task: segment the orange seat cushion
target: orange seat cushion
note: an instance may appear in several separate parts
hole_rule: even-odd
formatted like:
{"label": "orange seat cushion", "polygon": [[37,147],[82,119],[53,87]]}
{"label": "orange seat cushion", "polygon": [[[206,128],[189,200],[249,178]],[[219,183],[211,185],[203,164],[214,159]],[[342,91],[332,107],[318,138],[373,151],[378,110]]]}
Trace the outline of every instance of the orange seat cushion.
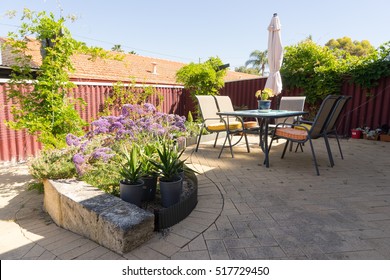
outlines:
{"label": "orange seat cushion", "polygon": [[[215,124],[211,124],[207,126],[207,129],[210,131],[222,131],[226,129],[224,123],[217,123]],[[235,130],[243,128],[241,122],[230,122],[229,125],[229,130]]]}
{"label": "orange seat cushion", "polygon": [[258,127],[258,123],[255,121],[246,121],[248,122],[244,122],[244,127],[247,128],[253,128]]}
{"label": "orange seat cushion", "polygon": [[296,129],[288,127],[284,127],[286,128],[279,128],[275,131],[275,135],[278,136],[286,138],[288,138],[296,140],[305,140],[307,137],[307,131],[303,130]]}

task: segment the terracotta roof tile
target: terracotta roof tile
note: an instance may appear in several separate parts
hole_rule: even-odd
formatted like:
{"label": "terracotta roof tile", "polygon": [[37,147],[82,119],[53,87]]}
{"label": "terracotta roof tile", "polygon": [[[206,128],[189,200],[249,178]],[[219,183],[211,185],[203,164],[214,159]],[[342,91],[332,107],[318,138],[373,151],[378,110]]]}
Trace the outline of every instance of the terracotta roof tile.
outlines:
{"label": "terracotta roof tile", "polygon": [[[115,81],[129,82],[157,84],[178,85],[175,76],[177,71],[187,64],[179,62],[131,54],[124,54],[124,60],[106,59],[101,58],[91,59],[90,55],[76,54],[72,57],[72,61],[75,71],[69,75],[72,80],[87,81],[96,81],[117,82]],[[33,67],[39,67],[41,63],[40,43],[36,40],[29,38],[29,49],[28,54],[32,55],[32,59]],[[243,79],[249,79],[258,78],[259,76],[231,71],[229,71],[225,77],[225,81],[229,81]],[[3,64],[10,63],[10,53],[3,51]],[[156,68],[156,73],[153,73],[154,67],[154,63]]]}

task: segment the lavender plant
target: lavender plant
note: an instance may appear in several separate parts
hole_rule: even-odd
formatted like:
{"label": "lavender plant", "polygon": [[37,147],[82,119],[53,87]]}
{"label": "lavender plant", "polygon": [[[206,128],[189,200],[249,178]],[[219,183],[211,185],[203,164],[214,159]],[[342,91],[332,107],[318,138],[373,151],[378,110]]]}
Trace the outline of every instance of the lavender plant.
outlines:
{"label": "lavender plant", "polygon": [[[144,153],[146,148],[154,150],[155,156],[148,151],[148,157],[157,158],[157,147],[161,139],[174,140],[186,134],[185,118],[174,114],[159,113],[151,103],[146,103],[141,105],[137,105],[127,104],[123,106],[121,115],[117,116],[104,116],[91,123],[92,127],[91,131],[80,137],[70,134],[66,138],[66,143],[76,151],[72,159],[79,177],[91,184],[107,189],[114,189],[112,180],[108,178],[103,179],[98,170],[104,168],[104,176],[111,173],[113,178],[117,178],[119,173],[116,169],[120,166],[124,159],[121,150],[123,143],[139,145],[142,152]],[[142,167],[144,173],[151,172],[153,168],[145,158],[142,162],[148,162],[149,166]],[[112,168],[112,171],[108,171],[107,168]]]}

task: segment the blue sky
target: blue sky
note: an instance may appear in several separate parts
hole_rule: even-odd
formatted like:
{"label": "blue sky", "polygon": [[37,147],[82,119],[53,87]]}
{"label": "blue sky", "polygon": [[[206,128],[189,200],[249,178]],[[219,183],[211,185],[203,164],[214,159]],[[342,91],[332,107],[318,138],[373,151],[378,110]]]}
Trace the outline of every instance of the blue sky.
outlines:
{"label": "blue sky", "polygon": [[[205,61],[212,56],[219,56],[224,63],[230,63],[232,69],[245,64],[253,50],[265,50],[267,46],[267,27],[274,12],[278,13],[282,26],[282,40],[284,46],[296,44],[310,35],[317,44],[324,45],[329,39],[347,36],[355,40],[367,39],[376,47],[390,40],[388,29],[390,25],[390,1],[386,0],[355,1],[331,0],[324,1],[304,0],[276,0],[272,1],[252,0],[198,0],[194,1],[176,0],[78,0],[0,0],[0,36],[6,36],[9,31],[15,31],[20,24],[21,11],[25,7],[35,11],[48,10],[59,16],[62,8],[62,15],[66,16],[70,14],[77,15],[78,19],[75,23],[68,22],[67,26],[75,39],[86,42],[89,46],[99,46],[109,50],[115,44],[120,44],[125,51],[134,51],[141,55],[185,62]],[[4,15],[7,10],[15,10],[20,13],[12,20]]]}

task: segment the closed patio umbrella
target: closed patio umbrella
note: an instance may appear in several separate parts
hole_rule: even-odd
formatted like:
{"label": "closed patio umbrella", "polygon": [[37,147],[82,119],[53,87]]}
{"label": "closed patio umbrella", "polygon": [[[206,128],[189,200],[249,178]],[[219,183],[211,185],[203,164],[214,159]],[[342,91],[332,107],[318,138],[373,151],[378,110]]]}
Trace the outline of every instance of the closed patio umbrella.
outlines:
{"label": "closed patio umbrella", "polygon": [[268,44],[268,63],[270,72],[266,82],[265,88],[271,88],[276,96],[282,91],[282,83],[281,76],[279,71],[281,67],[283,58],[283,49],[281,39],[281,26],[279,18],[275,12],[268,28],[269,33]]}

